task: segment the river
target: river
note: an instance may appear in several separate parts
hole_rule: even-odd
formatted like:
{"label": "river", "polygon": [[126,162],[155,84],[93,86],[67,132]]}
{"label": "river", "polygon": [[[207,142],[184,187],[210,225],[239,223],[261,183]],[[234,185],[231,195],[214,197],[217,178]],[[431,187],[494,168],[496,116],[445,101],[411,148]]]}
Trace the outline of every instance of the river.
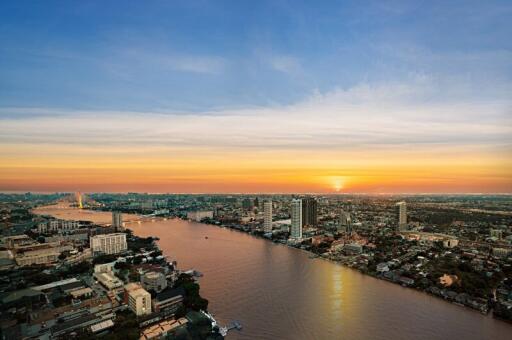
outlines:
{"label": "river", "polygon": [[[139,236],[156,236],[160,238],[159,246],[169,258],[177,260],[181,269],[193,268],[205,274],[201,279],[201,295],[210,300],[209,309],[222,325],[233,320],[239,320],[243,327],[242,331],[230,331],[227,339],[456,339],[512,339],[512,325],[463,307],[457,306],[420,292],[370,277],[348,268],[320,259],[310,259],[308,253],[281,245],[237,231],[178,219],[159,220],[127,224]],[[36,209],[36,213],[50,214],[59,218],[93,221],[99,223],[109,222],[112,214],[105,212],[96,212],[60,207],[44,207]]]}

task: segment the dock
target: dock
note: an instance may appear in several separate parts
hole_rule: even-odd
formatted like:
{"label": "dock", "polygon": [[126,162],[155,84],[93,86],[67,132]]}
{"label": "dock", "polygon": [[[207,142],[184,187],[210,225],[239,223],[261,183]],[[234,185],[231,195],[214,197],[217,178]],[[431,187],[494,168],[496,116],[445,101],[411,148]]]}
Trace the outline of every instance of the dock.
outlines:
{"label": "dock", "polygon": [[241,330],[242,328],[242,326],[240,322],[238,321],[232,321],[231,323],[224,327],[220,327],[219,330],[219,331],[222,336],[226,336],[230,330],[236,329],[237,330]]}

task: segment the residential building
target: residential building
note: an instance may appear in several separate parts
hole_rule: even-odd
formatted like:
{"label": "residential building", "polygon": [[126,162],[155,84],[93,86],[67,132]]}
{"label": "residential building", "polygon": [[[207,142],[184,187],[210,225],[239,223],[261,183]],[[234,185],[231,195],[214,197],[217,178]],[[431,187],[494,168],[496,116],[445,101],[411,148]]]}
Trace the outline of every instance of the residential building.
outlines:
{"label": "residential building", "polygon": [[351,217],[349,213],[342,210],[341,210],[339,218],[339,225],[338,229],[339,231],[343,231],[349,233],[353,232],[352,231],[352,224]]}
{"label": "residential building", "polygon": [[208,218],[213,218],[213,211],[192,211],[187,213],[187,218],[191,220],[193,220],[199,222],[203,219]]}
{"label": "residential building", "polygon": [[151,296],[149,292],[148,292],[139,285],[133,286],[137,284],[135,284],[129,288],[128,293],[128,305],[131,310],[138,316],[146,315],[151,314]]}
{"label": "residential building", "polygon": [[294,239],[301,239],[302,237],[302,225],[303,227],[302,220],[302,201],[299,199],[294,199],[291,203],[291,224],[290,237]]}
{"label": "residential building", "polygon": [[113,233],[111,234],[105,234],[93,236],[90,239],[90,246],[94,255],[99,254],[115,254],[120,253],[127,250],[126,233]]}
{"label": "residential building", "polygon": [[112,228],[113,226],[116,231],[122,231],[123,226],[122,217],[122,213],[117,211],[113,211],[112,214]]}
{"label": "residential building", "polygon": [[52,220],[48,221],[39,223],[37,229],[38,233],[45,233],[43,234],[52,233],[56,233],[67,232],[75,230],[80,228],[80,224],[78,221],[56,220]]}
{"label": "residential building", "polygon": [[264,202],[264,232],[268,233],[272,232],[272,201],[270,200]]}
{"label": "residential building", "polygon": [[398,231],[405,231],[407,228],[407,211],[406,202],[403,201],[396,204],[398,212]]}
{"label": "residential building", "polygon": [[306,197],[301,200],[302,204],[302,226],[311,226],[316,227],[317,225],[317,209],[318,204],[316,199],[312,197]]}

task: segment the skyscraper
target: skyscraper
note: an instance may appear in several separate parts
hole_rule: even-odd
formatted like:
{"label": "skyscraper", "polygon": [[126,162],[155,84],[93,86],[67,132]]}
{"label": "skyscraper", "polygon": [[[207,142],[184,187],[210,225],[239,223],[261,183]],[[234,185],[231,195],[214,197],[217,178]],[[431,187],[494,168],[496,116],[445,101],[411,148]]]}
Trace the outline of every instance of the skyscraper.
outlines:
{"label": "skyscraper", "polygon": [[302,199],[302,226],[317,226],[317,202],[315,198],[311,197],[307,197]]}
{"label": "skyscraper", "polygon": [[293,199],[291,203],[291,228],[290,237],[295,239],[299,239],[302,238],[302,200],[298,199]]}
{"label": "skyscraper", "polygon": [[352,226],[350,213],[349,213],[342,210],[340,211],[339,222],[339,229],[340,231],[344,231],[348,233],[351,233],[352,231]]}
{"label": "skyscraper", "polygon": [[402,231],[406,230],[407,226],[407,211],[406,202],[402,201],[402,202],[397,203],[398,213],[398,231]]}
{"label": "skyscraper", "polygon": [[272,232],[272,201],[270,200],[263,202],[264,206],[264,232],[267,233]]}
{"label": "skyscraper", "polygon": [[113,211],[112,214],[112,226],[116,229],[114,230],[118,231],[122,230],[122,216],[121,212]]}

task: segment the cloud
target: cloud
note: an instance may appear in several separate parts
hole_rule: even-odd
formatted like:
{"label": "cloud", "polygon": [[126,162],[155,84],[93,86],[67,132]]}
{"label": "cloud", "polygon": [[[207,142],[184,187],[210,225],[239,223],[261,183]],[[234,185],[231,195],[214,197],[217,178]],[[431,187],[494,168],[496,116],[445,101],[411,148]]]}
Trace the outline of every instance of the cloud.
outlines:
{"label": "cloud", "polygon": [[128,47],[130,48],[123,48],[113,51],[113,58],[107,65],[117,72],[132,72],[138,68],[145,71],[150,70],[158,70],[158,72],[169,70],[202,74],[208,74],[213,75],[220,74],[225,70],[227,63],[226,59],[222,57],[213,55],[187,54],[181,54],[171,50],[167,51],[149,51],[145,49]]}
{"label": "cloud", "polygon": [[301,65],[298,59],[294,57],[281,55],[272,56],[267,59],[267,61],[272,68],[278,71],[292,75],[296,75],[302,71]]}
{"label": "cloud", "polygon": [[191,56],[175,56],[162,59],[162,63],[173,69],[180,71],[197,73],[212,74],[219,74],[224,70],[226,62],[223,58],[219,57]]}
{"label": "cloud", "polygon": [[[434,79],[424,76],[416,76],[408,82],[376,84],[363,83],[348,89],[339,89],[325,93],[316,92],[307,99],[292,105],[234,110],[212,111],[182,114],[176,113],[97,111],[73,111],[42,109],[0,108],[0,143],[7,144],[103,145],[184,148],[248,148],[264,150],[319,149],[349,150],[360,148],[406,148],[435,145],[446,145],[450,147],[458,147],[467,145],[508,146],[512,145],[512,116],[510,100],[434,102],[431,98],[438,90]],[[14,111],[27,113],[13,119]]]}

